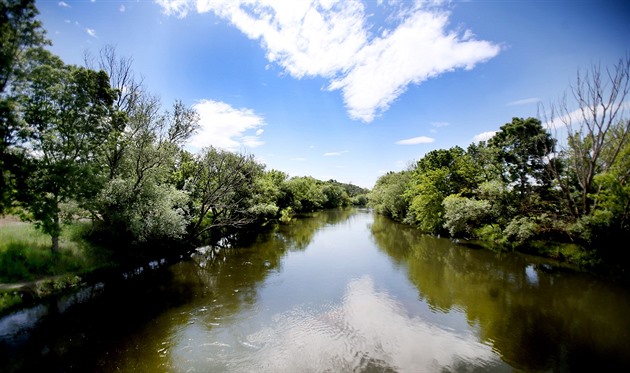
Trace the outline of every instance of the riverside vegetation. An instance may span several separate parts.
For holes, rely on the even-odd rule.
[[[630,87],[630,54],[608,69],[593,64],[587,71],[578,71],[576,82],[570,89],[571,94],[548,108],[540,107],[545,124],[539,118],[515,118],[501,127],[489,140],[470,145],[467,149],[459,147],[431,151],[404,171],[388,173],[379,178],[370,194],[370,203],[377,212],[417,227],[427,233],[442,234],[474,241],[486,247],[522,251],[557,258],[591,270],[627,278],[629,265],[626,243],[630,235],[630,119],[626,112]]]
[[[113,47],[105,47],[95,56],[85,56],[85,66],[68,65],[44,48],[49,45],[33,0],[0,0],[1,46],[0,93],[0,214],[19,217],[33,226],[5,220],[0,229],[0,283],[33,280],[46,276],[89,272],[99,268],[116,266],[179,249],[187,249],[228,237],[245,228],[253,229],[277,220],[289,222],[295,214],[326,208],[365,204],[368,190],[332,180],[323,181],[308,177],[291,177],[279,170],[268,170],[252,156],[208,147],[195,155],[184,149],[185,142],[198,128],[198,117],[194,110],[177,101],[168,110],[134,75],[131,58],[119,57]],[[19,301],[16,292],[4,290],[0,301],[7,306]],[[52,288],[77,283],[74,277],[53,279]]]
[[[574,111],[565,99],[542,113],[546,123],[556,123],[558,137],[554,138],[537,118],[513,118],[490,140],[471,145],[467,150],[457,147],[429,152],[408,170],[388,173],[379,179],[372,191],[333,180],[323,181],[308,177],[290,177],[280,170],[268,170],[252,156],[209,147],[194,155],[183,146],[199,125],[196,111],[177,100],[168,109],[134,74],[131,58],[119,56],[111,46],[85,58],[85,66],[68,65],[47,50],[48,42],[34,0],[0,0],[0,213],[31,222],[39,233],[23,230],[32,228],[14,221],[0,226],[0,282],[24,281],[70,273],[72,277],[62,277],[54,287],[71,286],[81,280],[72,276],[176,250],[212,243],[246,229],[253,230],[274,221],[289,222],[295,214],[328,208],[369,203],[376,212],[415,226],[424,232],[474,240],[495,248],[524,250],[572,261],[586,267],[611,269],[623,274],[629,266],[622,248],[612,242],[628,237],[630,206],[630,143],[627,135],[630,123],[624,112],[629,85],[630,56],[608,70],[597,66],[579,75],[572,92],[578,110]],[[18,302],[16,292],[4,291],[1,299],[6,305]],[[28,241],[39,234],[36,242]]]

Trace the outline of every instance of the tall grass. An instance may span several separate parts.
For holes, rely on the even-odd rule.
[[[78,272],[84,272],[101,265],[109,259],[106,250],[95,247],[84,239],[91,223],[81,222],[76,222],[70,225],[64,226],[60,240],[60,250],[56,253],[51,250],[51,238],[38,230],[31,224],[22,222],[4,222],[0,227],[0,283],[9,283],[34,280],[45,277]]]

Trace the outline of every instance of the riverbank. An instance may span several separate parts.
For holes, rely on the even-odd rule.
[[[162,244],[148,248],[109,242],[94,236],[90,222],[77,222],[65,227],[60,240],[60,250],[57,254],[51,251],[50,237],[35,229],[33,224],[25,222],[14,216],[5,216],[0,219],[0,315],[4,315],[22,307],[26,307],[50,297],[73,291],[77,288],[99,282],[106,278],[118,277],[156,261],[170,260],[184,254],[189,248],[182,245],[178,247],[170,246],[166,249]]]

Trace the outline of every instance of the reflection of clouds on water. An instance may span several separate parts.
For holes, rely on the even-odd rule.
[[[374,368],[378,370],[389,369],[404,372],[452,370],[466,366],[483,366],[494,365],[498,359],[489,346],[477,342],[474,336],[457,334],[428,324],[420,318],[408,316],[403,308],[385,293],[376,291],[370,277],[366,276],[349,282],[341,305],[331,306],[326,312],[316,312],[298,308],[276,316],[272,325],[248,336],[247,341],[253,348],[243,364],[258,371],[353,371]]]

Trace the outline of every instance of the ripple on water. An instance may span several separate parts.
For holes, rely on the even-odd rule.
[[[498,359],[489,346],[477,342],[474,336],[457,334],[451,330],[445,330],[429,324],[417,317],[410,317],[404,308],[386,293],[375,291],[372,279],[367,276],[350,281],[341,303],[323,306],[319,309],[299,306],[273,317],[270,324],[244,338],[250,345],[246,353],[234,358],[232,362],[239,369],[280,372],[309,371],[347,371],[376,369],[380,371],[416,372],[420,370],[433,371],[444,369],[458,369],[473,366],[477,367],[495,363]]]

